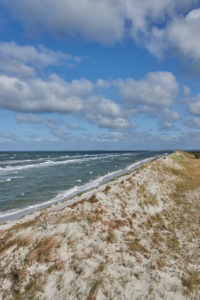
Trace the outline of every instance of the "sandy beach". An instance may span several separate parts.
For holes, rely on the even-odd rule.
[[[196,159],[194,155],[178,151],[172,154],[147,163],[136,170],[113,180],[95,189],[91,190],[65,202],[60,203],[14,221],[10,221],[0,225],[0,299],[61,299],[74,300],[95,299],[99,300],[110,299],[200,299],[200,258],[199,243],[200,235],[199,230],[200,220],[199,215],[200,201],[200,159]]]

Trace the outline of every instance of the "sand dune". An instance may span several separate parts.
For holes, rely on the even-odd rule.
[[[25,217],[19,220],[5,223],[0,226],[0,299],[79,299],[90,299],[200,299],[200,271],[199,230],[200,220],[199,216],[200,200],[200,159],[196,159],[193,155],[182,152],[177,152],[148,163],[139,169],[83,194],[67,202],[60,203],[49,208]]]

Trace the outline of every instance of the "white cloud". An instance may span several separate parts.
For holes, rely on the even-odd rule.
[[[124,138],[124,136],[121,132],[113,131],[115,132],[111,132],[107,134],[100,134],[98,138],[98,141],[101,142],[118,142]]]
[[[49,122],[48,121],[47,126],[49,129],[51,134],[57,138],[59,139],[66,140],[64,139],[69,139],[70,135],[71,135],[70,131],[62,128],[60,128],[56,125],[53,123]]]
[[[16,17],[21,19],[25,24],[27,29],[32,33],[42,30],[46,30],[56,35],[71,35],[69,36],[80,35],[86,39],[100,42],[107,43],[122,39],[123,31],[123,19],[120,14],[121,12],[117,4],[118,1],[113,0],[109,1],[103,0],[98,1],[82,0],[59,0],[55,2],[54,0],[43,0],[42,4],[39,0],[33,1],[15,0],[13,4],[10,0],[10,9],[14,11]]]
[[[161,113],[161,118],[169,121],[177,121],[181,119],[181,118],[180,114],[175,111],[171,111],[167,108],[165,108]]]
[[[72,123],[68,125],[69,128],[73,130],[84,130],[82,131],[86,130],[81,126],[80,125],[75,123]]]
[[[172,122],[168,121],[161,121],[161,119],[158,123],[161,130],[167,131],[171,130],[175,131],[173,130],[179,130]]]
[[[0,107],[3,108],[23,112],[59,112],[64,113],[77,112],[83,109],[83,101],[84,97],[91,93],[93,87],[91,82],[85,79],[75,80],[71,82],[67,82],[56,75],[52,75],[48,80],[43,80],[39,78],[31,79],[27,81],[15,77],[11,77],[4,75],[0,75]]]
[[[99,88],[109,88],[111,86],[111,82],[107,80],[99,79],[98,79],[96,83],[96,86]]]
[[[18,114],[16,117],[18,122],[22,122],[27,123],[37,124],[42,122],[42,119],[32,114]]]
[[[103,43],[111,43],[121,41],[127,36],[137,39],[141,33],[146,34],[149,32],[149,28],[154,24],[160,24],[170,19],[175,15],[177,10],[184,13],[198,4],[198,0],[167,0],[163,1],[157,0],[100,0],[96,1],[86,0],[43,0],[42,2],[38,0],[11,0],[6,2],[6,7],[12,11],[16,19],[21,19],[28,31],[32,34],[42,31],[47,31],[55,35],[69,36],[80,36],[87,40],[91,40]]]
[[[200,128],[200,118],[195,117],[194,119],[186,119],[183,123],[184,125],[189,127],[196,128]]]
[[[17,141],[18,139],[17,135],[15,133],[9,132],[0,132],[0,138],[3,142],[6,141],[10,142]]]
[[[127,119],[128,114],[117,104],[113,101],[99,96],[95,96],[95,86],[97,85],[86,79],[75,80],[68,82],[61,78],[55,75],[51,75],[49,79],[45,80],[37,77],[25,79],[4,75],[0,75],[0,108],[27,113],[42,113],[40,112],[56,113],[54,112],[73,114],[79,117],[83,118],[96,125],[103,128],[114,129],[123,129],[129,126],[135,127]],[[22,114],[24,115],[18,115],[18,121],[24,122],[35,123],[39,121],[37,118],[30,115]]]
[[[191,102],[189,105],[189,112],[194,115],[199,115],[200,117],[200,94],[195,98],[190,99],[190,103]]]
[[[185,85],[183,88],[183,93],[186,98],[190,93],[191,91],[190,87],[189,87]]]
[[[87,105],[90,107],[94,107],[94,110],[98,112],[98,114],[104,115],[105,116],[114,117],[118,117],[121,115],[121,111],[119,105],[116,104],[116,103],[109,100],[105,98],[97,97],[92,97],[88,100]]]
[[[130,123],[125,117],[122,110],[119,105],[118,105],[114,102],[110,100],[100,97],[92,96],[94,97],[89,98],[89,99],[86,104],[85,116],[91,123],[96,124],[103,128],[116,129],[123,129],[127,128],[130,124]]]
[[[57,118],[52,117],[54,116],[49,116],[46,118],[47,122],[48,122],[55,125],[61,125],[65,124],[65,121],[64,120],[60,118],[59,119]]]
[[[179,15],[173,18],[171,22],[165,27],[161,29],[154,27],[152,31],[152,35],[149,42],[147,44],[147,48],[154,54],[158,56],[162,56],[166,50],[173,50],[173,52],[180,56],[184,57],[188,60],[189,58],[198,62],[200,58],[200,41],[199,37],[200,19],[200,8],[190,11],[186,16],[183,15]]]
[[[121,79],[114,82],[114,84],[119,90],[125,102],[126,102],[130,105],[140,105],[142,111],[147,113],[155,111],[158,107],[168,107],[174,104],[175,99],[177,95],[178,89],[178,84],[173,74],[169,72],[156,72],[154,73],[150,73],[143,79],[137,81],[131,78],[123,80]]]
[[[69,63],[76,63],[80,58],[70,54],[66,54],[60,51],[54,51],[45,47],[41,45],[37,47],[34,47],[30,45],[20,45],[13,42],[0,42],[0,71],[5,72],[3,73],[21,76],[28,76],[32,77],[35,76],[36,70],[41,70],[49,66],[55,65],[59,65]]]
[[[93,123],[98,125],[102,128],[117,129],[117,130],[122,129],[124,129],[128,127],[130,123],[125,119],[123,118],[118,117],[113,119],[114,118],[108,117],[101,115],[94,116],[90,114],[87,115],[88,120],[89,120]]]
[[[171,111],[167,108],[164,108],[160,113],[158,116],[158,123],[161,130],[178,130],[175,125],[176,122],[181,119],[181,116],[175,111]]]
[[[110,130],[124,130],[127,128],[136,128],[136,124],[130,120],[136,112],[155,113],[155,111],[161,112],[166,121],[173,122],[179,119],[179,115],[175,112],[171,112],[168,108],[174,104],[178,90],[178,84],[173,74],[168,72],[149,73],[144,79],[136,80],[132,78],[115,80],[115,81],[98,80],[94,83],[84,78],[69,82],[54,74],[45,79],[39,77],[35,74],[31,77],[22,77],[18,74],[14,75],[0,75],[0,108],[6,109],[19,112],[28,113],[30,115],[22,114],[17,116],[18,121],[33,123],[39,123],[39,119],[31,114],[36,113],[55,113],[72,114],[102,128],[106,128]],[[123,100],[118,103],[103,96],[104,90],[115,87],[121,94]],[[27,53],[27,59],[24,55],[24,62],[30,62],[35,63],[35,60],[30,58]],[[16,59],[20,60],[20,54],[15,54]],[[49,57],[43,65],[52,60]],[[35,58],[40,56],[41,53],[36,53]],[[42,60],[42,58],[38,58],[38,61]]]
[[[194,5],[192,4],[198,3],[198,0],[194,1],[178,0],[167,0],[163,1],[157,0],[126,0],[127,1],[120,0],[123,2],[125,9],[125,13],[126,19],[130,20],[132,25],[130,29],[130,34],[134,39],[138,39],[142,32],[146,37],[150,32],[151,26],[167,22],[168,19],[172,18],[176,14],[176,10],[180,10],[184,11]]]

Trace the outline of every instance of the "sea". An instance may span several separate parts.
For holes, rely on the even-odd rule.
[[[0,152],[0,222],[19,217],[49,206],[54,203],[69,199],[77,194],[81,193],[90,189],[98,186],[108,181],[117,176],[121,175],[138,167],[142,164],[155,158],[170,153],[165,151],[84,151],[65,151],[38,152]]]

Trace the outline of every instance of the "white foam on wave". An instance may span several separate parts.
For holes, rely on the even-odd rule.
[[[10,219],[14,219],[19,217],[33,212],[49,206],[55,203],[65,200],[67,200],[73,197],[78,194],[97,187],[109,181],[115,177],[118,176],[123,175],[123,174],[133,170],[150,161],[154,159],[159,157],[160,155],[159,156],[151,157],[142,160],[134,163],[130,165],[124,169],[111,172],[103,176],[99,177],[92,181],[80,186],[75,186],[72,188],[68,190],[61,192],[51,199],[42,203],[30,205],[30,206],[21,209],[17,209],[3,212],[0,213],[0,222],[5,221]]]
[[[11,178],[6,178],[8,179],[0,179],[0,183],[6,182],[10,182],[11,180]]]
[[[34,161],[34,160],[27,159],[25,160],[8,160],[0,162],[1,165],[12,164],[22,163]]]
[[[82,164],[80,163],[93,160],[98,160],[103,158],[111,158],[116,157],[121,155],[119,154],[112,154],[114,155],[109,154],[111,155],[99,156],[85,158],[71,159],[59,161],[47,160],[47,161],[36,164],[32,164],[19,166],[12,166],[0,167],[0,172],[6,173],[12,171],[20,171],[25,169],[34,168],[47,167],[59,165],[62,165],[76,163]]]
[[[24,176],[13,176],[8,178],[2,179],[0,179],[0,183],[7,182],[11,182],[11,180],[15,179],[24,178]]]

